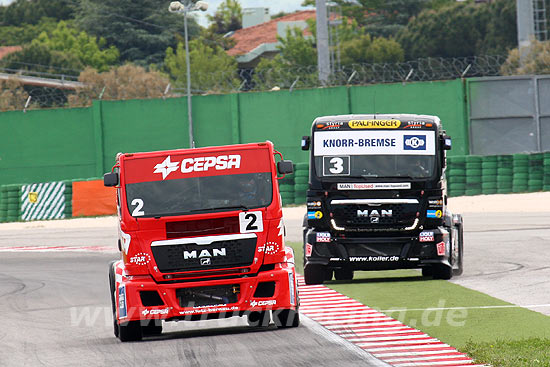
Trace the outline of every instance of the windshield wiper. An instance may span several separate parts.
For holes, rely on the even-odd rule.
[[[224,206],[208,208],[195,209],[188,211],[191,212],[206,211],[215,210],[228,209],[226,210],[234,209],[238,209],[246,211],[250,210],[249,209],[247,206],[241,205],[236,205],[234,206]]]

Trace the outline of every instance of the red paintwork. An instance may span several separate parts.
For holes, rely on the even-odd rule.
[[[274,154],[277,154],[271,142],[261,143],[143,153],[123,154],[118,157],[117,165],[120,173],[120,185],[117,196],[120,225],[120,242],[124,243],[124,235],[132,236],[127,254],[122,245],[122,260],[115,265],[117,271],[116,290],[117,305],[119,305],[119,287],[125,286],[127,317],[119,318],[117,306],[117,318],[121,322],[154,318],[167,319],[189,315],[282,308],[289,309],[297,309],[297,287],[293,251],[285,246],[281,228],[282,212]],[[184,174],[179,170],[170,173],[165,179],[240,173],[271,172],[273,185],[273,200],[268,207],[253,210],[262,212],[264,232],[257,232],[257,245],[253,264],[249,266],[221,269],[230,279],[211,279],[221,276],[211,269],[203,271],[191,271],[183,273],[161,273],[157,268],[151,249],[151,242],[181,238],[202,237],[194,235],[183,237],[166,234],[166,223],[179,222],[179,226],[193,228],[192,224],[186,226],[180,222],[232,217],[238,217],[240,210],[156,218],[134,218],[130,214],[126,200],[125,184],[131,183],[162,180],[162,173],[153,173],[156,165],[162,162],[169,155],[172,162],[195,157],[206,157],[235,154],[242,155],[239,169],[211,170]],[[180,308],[174,292],[178,289],[192,287],[218,285],[239,283],[241,291],[237,303],[226,305],[222,307],[213,306],[200,308]],[[258,281],[276,281],[275,297],[253,299],[253,295]],[[139,291],[156,290],[164,302],[164,306],[142,307]],[[275,304],[251,307],[249,302],[272,300]],[[262,264],[276,264],[274,270],[258,272]],[[166,275],[173,275],[174,279],[181,279],[181,282],[158,284],[166,280]],[[251,276],[244,278],[237,276],[243,274],[241,269],[248,269]],[[217,235],[206,232],[207,236]],[[293,284],[289,284],[289,275]],[[139,258],[145,261],[135,261]],[[290,303],[291,297],[295,303]]]

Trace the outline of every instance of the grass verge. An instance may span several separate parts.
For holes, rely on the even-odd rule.
[[[357,300],[406,324],[422,331],[469,354],[481,363],[489,363],[495,366],[550,366],[550,353],[546,348],[538,354],[532,354],[532,348],[550,344],[550,318],[537,312],[515,306],[509,303],[447,281],[423,278],[417,270],[397,270],[389,271],[356,272],[353,281],[347,282],[329,281],[324,285]],[[294,248],[297,261],[296,267],[299,272],[303,273],[301,243],[288,243]],[[524,359],[526,364],[502,364],[508,355],[518,361]],[[502,362],[497,351],[496,347],[501,348]]]

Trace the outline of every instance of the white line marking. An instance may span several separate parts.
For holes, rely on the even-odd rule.
[[[379,312],[385,313],[392,312],[415,311],[429,311],[448,310],[483,309],[488,309],[511,308],[523,308],[546,307],[550,307],[550,304],[541,304],[537,305],[505,305],[483,306],[472,306],[458,307],[436,308],[426,308],[406,309],[407,308],[396,309],[382,310]]]

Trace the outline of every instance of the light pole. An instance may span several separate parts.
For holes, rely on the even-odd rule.
[[[176,1],[171,2],[169,6],[169,12],[174,13],[183,13],[184,17],[184,28],[185,44],[186,58],[187,92],[188,113],[189,133],[190,148],[195,148],[195,143],[193,135],[192,109],[191,96],[191,86],[190,63],[188,39],[188,35],[187,16],[189,12],[200,10],[205,12],[208,8],[208,3],[203,1],[183,0],[182,2]]]

